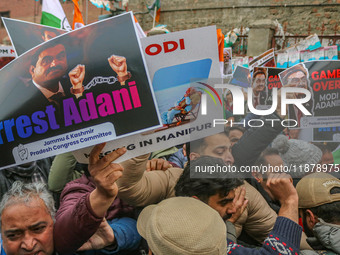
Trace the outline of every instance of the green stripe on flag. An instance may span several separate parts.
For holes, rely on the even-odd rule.
[[[61,28],[61,20],[55,16],[50,13],[46,12],[43,11],[42,14],[41,20],[41,24],[53,27],[60,28]]]

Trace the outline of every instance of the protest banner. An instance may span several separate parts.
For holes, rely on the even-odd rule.
[[[281,88],[281,83],[278,74],[286,69],[281,68],[261,67],[254,67],[251,81],[252,95],[253,103],[253,107],[257,109],[269,109],[272,105],[272,92],[273,88]]]
[[[124,145],[128,150],[126,154],[119,158],[120,161],[149,152],[163,149],[189,141],[194,138],[196,139],[216,133],[216,129],[223,132],[223,126],[212,128],[212,119],[219,119],[223,118],[222,107],[218,104],[220,100],[216,99],[216,94],[212,91],[214,83],[221,83],[220,80],[209,80],[209,84],[204,85],[196,82],[191,86],[191,80],[195,78],[199,78],[203,79],[221,77],[217,70],[219,69],[216,35],[216,29],[213,27],[207,27],[145,38],[140,39],[144,49],[143,51],[150,75],[159,103],[160,112],[164,113],[183,97],[186,91],[189,87],[193,87],[197,92],[208,95],[207,102],[208,116],[200,116],[199,109],[201,104],[196,106],[192,113],[188,114],[186,119],[176,126],[179,121],[175,118],[169,128],[165,127],[152,134],[134,135],[121,139],[117,139],[112,142],[107,144],[103,151],[104,154]],[[73,153],[79,162],[88,163],[88,156],[91,148],[87,148]],[[167,82],[169,89],[158,89]],[[194,115],[198,115],[195,121],[188,122],[189,118],[193,119]],[[222,91],[216,90],[219,96],[222,97]],[[40,30],[39,25],[36,25],[34,29]],[[17,41],[12,41],[13,45],[17,45]]]
[[[149,37],[141,39],[148,68],[163,122],[163,127],[150,132],[127,137],[107,143],[102,153],[102,156],[122,146],[127,147],[127,153],[122,156],[119,161],[147,153],[165,149],[223,131],[224,125],[213,126],[213,119],[223,119],[223,114],[221,89],[214,89],[214,84],[222,83],[220,78],[218,52],[215,27],[211,26]],[[88,163],[89,154],[92,148],[87,148],[73,152],[78,162]],[[179,105],[185,101],[186,102],[178,114],[174,107]],[[202,107],[206,109],[207,113],[201,115]]]
[[[253,71],[254,67],[275,67],[275,59],[274,50],[273,48],[269,50],[256,57],[253,58],[249,63],[249,68],[251,72]]]
[[[1,45],[0,48],[0,69],[2,68],[10,62],[15,59],[16,56],[15,51],[12,46],[7,46]]]
[[[226,75],[231,74],[232,72],[232,63],[231,65],[232,57],[232,48],[230,47],[226,48],[224,48],[223,51],[224,65],[223,70],[223,74]]]
[[[160,118],[141,49],[134,27],[134,21],[131,13],[127,13],[88,26],[52,39],[25,53],[1,70],[0,75],[1,80],[0,111],[0,150],[1,154],[0,163],[1,168],[12,165],[20,164],[52,156],[67,151],[71,151],[140,132],[144,132],[160,126]]]
[[[16,56],[19,56],[37,46],[53,38],[63,34],[67,33],[67,31],[60,29],[43,25],[33,23],[14,19],[8,18],[2,18],[4,24],[8,34],[16,53]]]
[[[329,127],[340,126],[340,101],[339,97],[340,91],[340,61],[333,60],[335,61],[312,61],[299,64],[282,72],[279,74],[283,87],[292,87],[305,89],[300,93],[292,93],[292,98],[304,100],[309,90],[311,97],[308,101],[303,103],[303,109],[307,110],[308,114],[304,113],[294,105],[288,105],[288,118],[296,121],[297,125],[296,127],[307,128]]]
[[[303,140],[309,142],[340,142],[340,128],[339,126],[337,127],[329,127],[309,128],[305,128],[295,129],[295,131],[298,135],[298,139]]]
[[[233,85],[242,86],[240,87],[246,88],[250,87],[251,74],[248,68],[241,66],[237,66],[235,70],[229,83]]]
[[[313,128],[313,137],[312,141],[315,142],[340,142],[340,126],[338,127],[329,127],[317,128]]]

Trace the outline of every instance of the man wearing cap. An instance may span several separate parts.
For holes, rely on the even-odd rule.
[[[117,183],[119,187],[119,197],[128,203],[135,206],[144,206],[159,202],[164,199],[175,196],[175,186],[183,172],[182,168],[170,168],[166,171],[157,171],[145,172],[146,159],[148,155],[126,161],[121,163],[125,169],[124,174]],[[216,134],[194,142],[190,143],[190,149],[187,147],[190,152],[190,160],[194,160],[202,156],[209,156],[221,158],[226,165],[234,165],[234,160],[239,164],[247,164],[251,165],[253,160],[258,157],[257,152],[261,152],[260,146],[264,143],[264,147],[266,147],[266,141],[271,142],[274,131],[266,132],[266,137],[261,136],[259,129],[247,134],[246,138],[250,143],[235,144],[233,147],[233,153],[231,153],[231,144],[229,139],[225,133]],[[254,188],[245,181],[244,186],[246,190],[246,199],[249,201],[244,212],[236,223],[236,233],[239,237],[243,229],[258,242],[262,243],[271,230],[274,225],[277,215],[269,206],[264,199],[255,188]],[[226,206],[222,206],[221,208],[217,209],[222,217],[228,214]],[[258,138],[260,141],[254,140]]]
[[[242,254],[298,254],[302,228],[297,224],[298,220],[297,212],[298,206],[298,199],[296,191],[292,184],[291,179],[285,174],[281,174],[278,179],[271,174],[268,179],[268,187],[274,195],[282,204],[279,214],[273,229],[262,245],[261,249],[252,249],[243,247],[229,240],[226,234],[227,230],[223,221],[216,211],[198,199],[186,197],[178,197],[166,199],[156,205],[151,205],[145,208],[141,213],[137,222],[137,228],[142,237],[146,239],[150,249],[149,254],[160,255],[211,255]]]
[[[308,236],[307,241],[318,253],[301,253],[304,254],[340,254],[340,180],[327,173],[313,173],[301,179],[296,187],[299,198],[299,214],[302,219],[303,227],[306,234]]]

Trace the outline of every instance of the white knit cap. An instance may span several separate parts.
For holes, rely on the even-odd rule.
[[[293,177],[304,176],[303,170],[305,165],[316,164],[320,162],[322,155],[322,151],[316,146],[310,143],[301,140],[293,139],[288,139],[288,137],[283,135],[279,135],[273,140],[272,147],[278,150],[283,161],[285,165],[286,165],[292,169],[302,167],[302,172],[298,171],[295,174],[291,172]],[[310,171],[310,166],[309,169]]]

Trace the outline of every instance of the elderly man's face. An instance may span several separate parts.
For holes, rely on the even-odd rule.
[[[27,204],[19,202],[8,206],[3,211],[1,219],[1,231],[4,249],[7,255],[23,255],[21,254],[29,255],[52,255],[54,250],[53,239],[53,221],[43,201],[38,197]]]
[[[301,71],[298,71],[292,74],[288,77],[288,82],[289,86],[291,86],[301,88],[308,89],[308,83],[306,75]],[[297,98],[300,98],[305,96],[305,94],[301,93],[297,93],[295,94]]]
[[[264,90],[266,82],[266,79],[264,74],[260,74],[256,75],[256,76],[253,81],[252,87],[253,87],[254,92],[258,93]]]
[[[38,60],[35,66],[31,65],[30,72],[34,81],[38,84],[48,89],[51,84],[57,81],[66,73],[67,69],[67,61],[65,47],[60,44],[56,45],[56,46],[46,49],[40,53]]]
[[[299,71],[292,74],[288,77],[288,84],[292,85],[291,86],[303,88],[307,89],[307,80],[306,75],[301,71]]]

